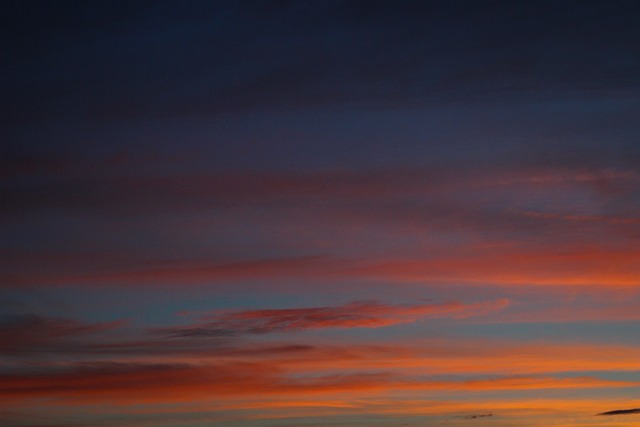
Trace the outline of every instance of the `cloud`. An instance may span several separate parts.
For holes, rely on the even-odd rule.
[[[427,246],[404,255],[371,255],[364,253],[351,256],[336,256],[329,253],[311,255],[250,259],[241,258],[216,260],[182,259],[141,260],[139,267],[131,268],[141,254],[116,257],[111,261],[106,254],[102,263],[99,257],[90,259],[79,256],[77,265],[72,263],[73,256],[55,265],[55,257],[30,270],[7,267],[14,270],[0,273],[6,284],[13,287],[28,285],[60,286],[80,284],[103,287],[130,285],[149,286],[170,286],[223,284],[229,281],[240,282],[269,280],[272,286],[286,285],[287,280],[295,279],[328,283],[339,281],[394,281],[439,284],[457,283],[478,284],[555,285],[591,285],[632,286],[640,284],[640,266],[637,261],[640,251],[631,245],[622,244],[608,246],[605,241],[595,245],[533,245],[529,247],[511,242],[455,244],[442,247],[435,253]]]
[[[172,339],[167,337],[158,338],[157,334],[150,335],[146,331],[129,328],[129,322],[125,320],[95,323],[86,323],[75,319],[32,315],[17,315],[0,317],[0,355],[15,356],[14,363],[22,358],[32,362],[41,359],[75,358],[79,357],[85,360],[128,357],[155,358],[195,357],[199,356],[246,357],[251,354],[257,357],[273,357],[292,354],[303,354],[315,350],[314,346],[306,344],[276,343],[257,345],[230,339],[226,337],[209,337],[205,340],[191,340],[187,343],[183,340]]]
[[[484,414],[476,414],[463,416],[464,419],[474,419],[491,417],[494,415],[491,413],[486,413]]]
[[[57,284],[72,283],[101,283],[105,284],[120,283],[134,284],[181,283],[193,284],[225,281],[229,280],[238,281],[250,279],[304,277],[317,277],[330,276],[344,261],[327,256],[319,255],[297,256],[246,260],[216,261],[205,262],[182,260],[160,262],[156,265],[134,269],[73,276],[61,277],[56,280]]]
[[[468,192],[472,190],[493,199],[498,199],[508,195],[520,203],[519,195],[512,192],[528,189],[530,197],[556,199],[558,195],[579,190],[592,192],[602,198],[622,197],[633,193],[640,177],[634,169],[620,169],[573,167],[524,167],[519,170],[513,166],[465,168],[436,166],[426,169],[383,169],[358,171],[335,169],[307,171],[200,173],[178,173],[155,175],[133,173],[139,165],[132,161],[131,171],[113,171],[94,161],[87,172],[87,159],[76,158],[74,162],[66,158],[64,170],[74,167],[84,170],[75,180],[22,181],[9,188],[3,188],[1,194],[9,203],[2,208],[2,212],[19,212],[49,208],[136,214],[170,210],[186,210],[202,208],[214,208],[236,210],[240,207],[252,207],[268,204],[278,207],[323,202],[351,201],[353,206],[361,202],[374,203],[374,198],[380,199],[380,205],[387,201],[395,201],[418,196],[429,196],[440,204],[460,198],[457,208],[474,207],[469,205]],[[22,155],[19,163],[45,163],[44,156]],[[19,162],[11,158],[6,161]]]
[[[5,201],[0,217],[24,240],[44,239],[39,249],[0,248],[2,255],[0,278],[8,286],[86,284],[105,286],[124,284],[194,284],[255,279],[367,279],[515,283],[636,284],[639,270],[631,260],[639,255],[633,239],[640,236],[640,221],[633,212],[635,189],[640,183],[637,173],[626,170],[530,169],[521,171],[505,168],[493,171],[433,170],[405,170],[236,173],[164,176],[81,177],[77,179],[29,180],[0,190]],[[63,254],[52,229],[66,228]],[[132,239],[144,233],[143,243],[134,243]],[[83,240],[76,236],[94,236]]]
[[[607,322],[634,321],[640,320],[640,313],[638,309],[640,305],[640,296],[636,287],[630,286],[625,287],[597,286],[579,289],[575,286],[543,288],[536,292],[529,293],[525,298],[513,295],[510,307],[479,321],[493,323],[526,323],[545,322],[550,323],[573,322],[594,322],[603,321]]]
[[[19,402],[36,398],[53,398],[70,405],[109,402],[124,405],[137,405],[143,403],[168,403],[218,401],[219,406],[242,404],[242,399],[234,403],[233,397],[250,397],[254,400],[268,401],[275,396],[306,398],[320,403],[325,399],[343,395],[371,396],[385,394],[390,390],[437,392],[448,390],[467,392],[511,390],[572,389],[613,388],[638,384],[612,381],[603,381],[591,378],[511,377],[461,381],[453,380],[439,380],[428,377],[408,375],[392,370],[372,370],[364,368],[341,372],[334,369],[311,368],[302,373],[291,369],[286,361],[270,360],[247,361],[218,358],[202,362],[162,363],[122,361],[114,362],[80,362],[55,365],[35,371],[0,373],[0,396],[4,401]]]
[[[635,408],[631,409],[621,409],[608,411],[596,414],[596,415],[601,416],[625,415],[636,414],[640,414],[640,408]]]
[[[265,408],[271,403],[299,399],[316,408],[346,398],[384,395],[390,390],[408,392],[440,393],[454,391],[471,394],[486,391],[519,391],[553,389],[608,389],[637,386],[637,382],[608,380],[585,376],[556,376],[551,372],[618,370],[634,370],[637,364],[638,352],[631,347],[548,343],[525,344],[482,340],[413,340],[390,345],[351,343],[298,344],[290,342],[252,342],[250,335],[279,331],[297,331],[314,328],[351,327],[377,327],[433,316],[469,316],[485,310],[485,305],[452,303],[436,304],[391,305],[374,302],[359,302],[338,306],[299,309],[222,311],[203,319],[205,327],[225,328],[245,337],[217,337],[205,334],[186,334],[188,340],[171,330],[177,336],[158,336],[157,331],[142,330],[125,336],[105,336],[115,324],[86,324],[75,320],[24,316],[5,320],[2,338],[11,340],[12,334],[31,336],[18,355],[28,354],[33,357],[5,358],[6,368],[0,374],[0,400],[15,404],[46,398],[51,402],[71,405],[108,402],[120,405],[215,401],[216,410],[254,406]]]
[[[66,349],[75,348],[82,346],[81,341],[88,338],[94,338],[100,334],[118,329],[125,325],[127,321],[120,321],[93,323],[84,323],[73,319],[45,317],[33,315],[26,315],[4,316],[0,317],[0,354],[22,354],[40,352],[62,351]]]
[[[115,260],[112,265],[106,266],[97,259],[77,259],[82,265],[65,264],[64,260],[57,266],[50,260],[42,266],[36,266],[32,270],[6,271],[0,274],[6,286],[17,287],[31,285],[56,287],[81,284],[98,287],[110,287],[133,285],[145,287],[162,286],[181,286],[222,285],[228,282],[269,282],[271,287],[286,286],[292,279],[330,284],[338,282],[352,282],[356,285],[363,282],[394,282],[442,284],[458,283],[490,285],[494,284],[570,286],[575,285],[632,286],[640,284],[640,266],[635,262],[640,254],[637,248],[628,246],[608,247],[578,246],[530,247],[526,248],[516,244],[491,243],[482,245],[466,244],[443,247],[438,254],[425,249],[404,255],[370,255],[336,256],[327,253],[307,256],[285,256],[276,258],[221,260],[160,259],[156,260],[142,260],[139,267],[130,267],[140,255],[132,255],[129,262],[125,256]]]
[[[509,304],[507,300],[494,302],[471,304],[466,305],[458,302],[451,302],[439,304],[391,305],[373,301],[354,302],[342,306],[280,309],[246,310],[222,313],[215,315],[201,323],[180,327],[163,328],[157,331],[172,337],[225,336],[262,334],[305,330],[310,329],[341,328],[376,328],[405,323],[410,323],[424,317],[468,317],[499,309]]]
[[[182,258],[178,259],[144,259],[140,253],[64,254],[32,254],[21,252],[7,254],[7,259],[14,258],[14,266],[10,266],[0,275],[8,285],[14,286],[37,285],[55,286],[76,285],[110,286],[133,285],[147,286],[162,285],[192,285],[218,283],[226,281],[244,281],[253,279],[322,278],[334,277],[349,261],[327,255],[289,256],[250,259],[242,258],[235,259],[211,257],[207,260]],[[28,262],[27,258],[42,261],[31,270],[22,265]]]
[[[39,396],[64,397],[73,401],[117,401],[123,403],[129,398],[136,396],[138,402],[158,399],[160,394],[168,393],[166,401],[178,398],[177,393],[185,392],[185,387],[201,386],[215,377],[217,383],[230,376],[229,371],[211,369],[207,371],[195,366],[160,364],[114,363],[84,363],[70,368],[53,370],[46,373],[32,374],[3,374],[0,392],[5,398],[17,400]],[[253,366],[255,370],[255,379],[259,378],[257,367]]]
[[[382,279],[437,283],[455,283],[567,285],[628,285],[632,286],[640,284],[640,266],[636,261],[640,253],[637,248],[631,246],[614,248],[582,246],[568,248],[564,247],[521,248],[497,245],[493,247],[489,246],[469,247],[431,258],[416,259],[380,260],[354,268],[350,273],[355,277],[366,277]]]

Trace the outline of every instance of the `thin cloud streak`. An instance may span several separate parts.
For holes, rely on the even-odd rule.
[[[640,408],[634,408],[632,409],[621,409],[608,411],[597,414],[599,416],[606,416],[625,415],[640,414]]]
[[[172,337],[228,336],[265,334],[277,332],[287,332],[311,329],[340,328],[376,328],[405,323],[411,323],[423,318],[451,317],[458,318],[485,314],[503,308],[509,304],[507,300],[483,303],[467,304],[452,302],[439,304],[391,305],[373,301],[354,302],[343,306],[279,309],[247,310],[223,313],[206,317],[202,323],[185,326],[160,329],[156,332]]]
[[[354,204],[365,201],[398,201],[408,197],[428,196],[441,202],[453,198],[468,203],[469,192],[482,193],[492,199],[509,194],[518,202],[518,195],[509,192],[527,190],[537,197],[553,197],[575,191],[585,192],[601,200],[623,199],[633,195],[640,176],[636,170],[600,168],[584,169],[568,167],[513,168],[503,166],[497,169],[433,168],[426,170],[385,169],[360,171],[338,170],[325,170],[310,172],[265,172],[160,176],[150,175],[146,176],[132,175],[97,177],[84,173],[79,177],[41,182],[26,181],[2,189],[2,195],[7,201],[2,210],[5,215],[36,210],[67,209],[104,214],[146,214],[166,210],[177,212],[181,210],[214,209],[237,211],[241,209],[267,205],[274,209],[293,205],[300,206],[311,203],[327,205],[341,201],[349,201]]]
[[[640,254],[640,249],[630,246],[614,248],[601,247],[521,248],[517,245],[472,246],[444,250],[437,254],[426,253],[422,258],[415,255],[370,258],[338,257],[327,255],[316,255],[206,263],[201,261],[179,260],[160,262],[157,266],[135,269],[112,268],[110,272],[83,273],[59,272],[50,274],[25,272],[4,274],[4,278],[8,286],[38,285],[57,286],[80,284],[103,287],[130,285],[150,286],[159,285],[196,285],[255,280],[294,279],[326,281],[362,279],[376,281],[420,282],[433,284],[442,283],[537,285],[563,285],[640,286],[640,265],[636,262]]]
[[[640,285],[640,267],[637,262],[640,251],[633,247],[626,249],[584,248],[563,249],[549,248],[537,250],[513,248],[506,247],[491,251],[480,248],[461,254],[444,255],[433,259],[396,260],[385,261],[354,269],[351,274],[356,277],[360,276],[393,280],[419,281],[428,282],[498,284],[565,285],[626,285],[635,286]]]
[[[74,348],[81,346],[82,340],[93,339],[102,334],[122,328],[127,322],[123,320],[119,321],[95,323],[84,323],[73,319],[44,317],[35,315],[22,315],[18,316],[4,316],[0,318],[0,354],[18,355],[37,352],[46,353],[56,349],[60,350],[70,346]]]

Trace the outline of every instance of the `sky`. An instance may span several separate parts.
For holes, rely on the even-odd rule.
[[[640,5],[635,1],[330,1],[92,1],[8,1],[0,17],[0,97],[0,424],[4,427],[458,427],[462,426],[539,427],[631,426],[640,424]]]

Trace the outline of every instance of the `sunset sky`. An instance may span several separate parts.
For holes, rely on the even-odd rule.
[[[0,427],[456,427],[467,426],[532,427],[640,426],[640,167],[640,1],[376,1],[14,1],[5,3],[1,20],[0,282]]]

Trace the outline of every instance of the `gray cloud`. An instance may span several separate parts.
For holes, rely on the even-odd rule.
[[[608,411],[596,414],[596,415],[601,416],[625,415],[636,414],[640,414],[640,408],[635,408],[631,409],[621,409]]]
[[[483,414],[479,414],[467,415],[462,418],[466,419],[475,419],[491,417],[493,416],[493,413],[485,413]]]

